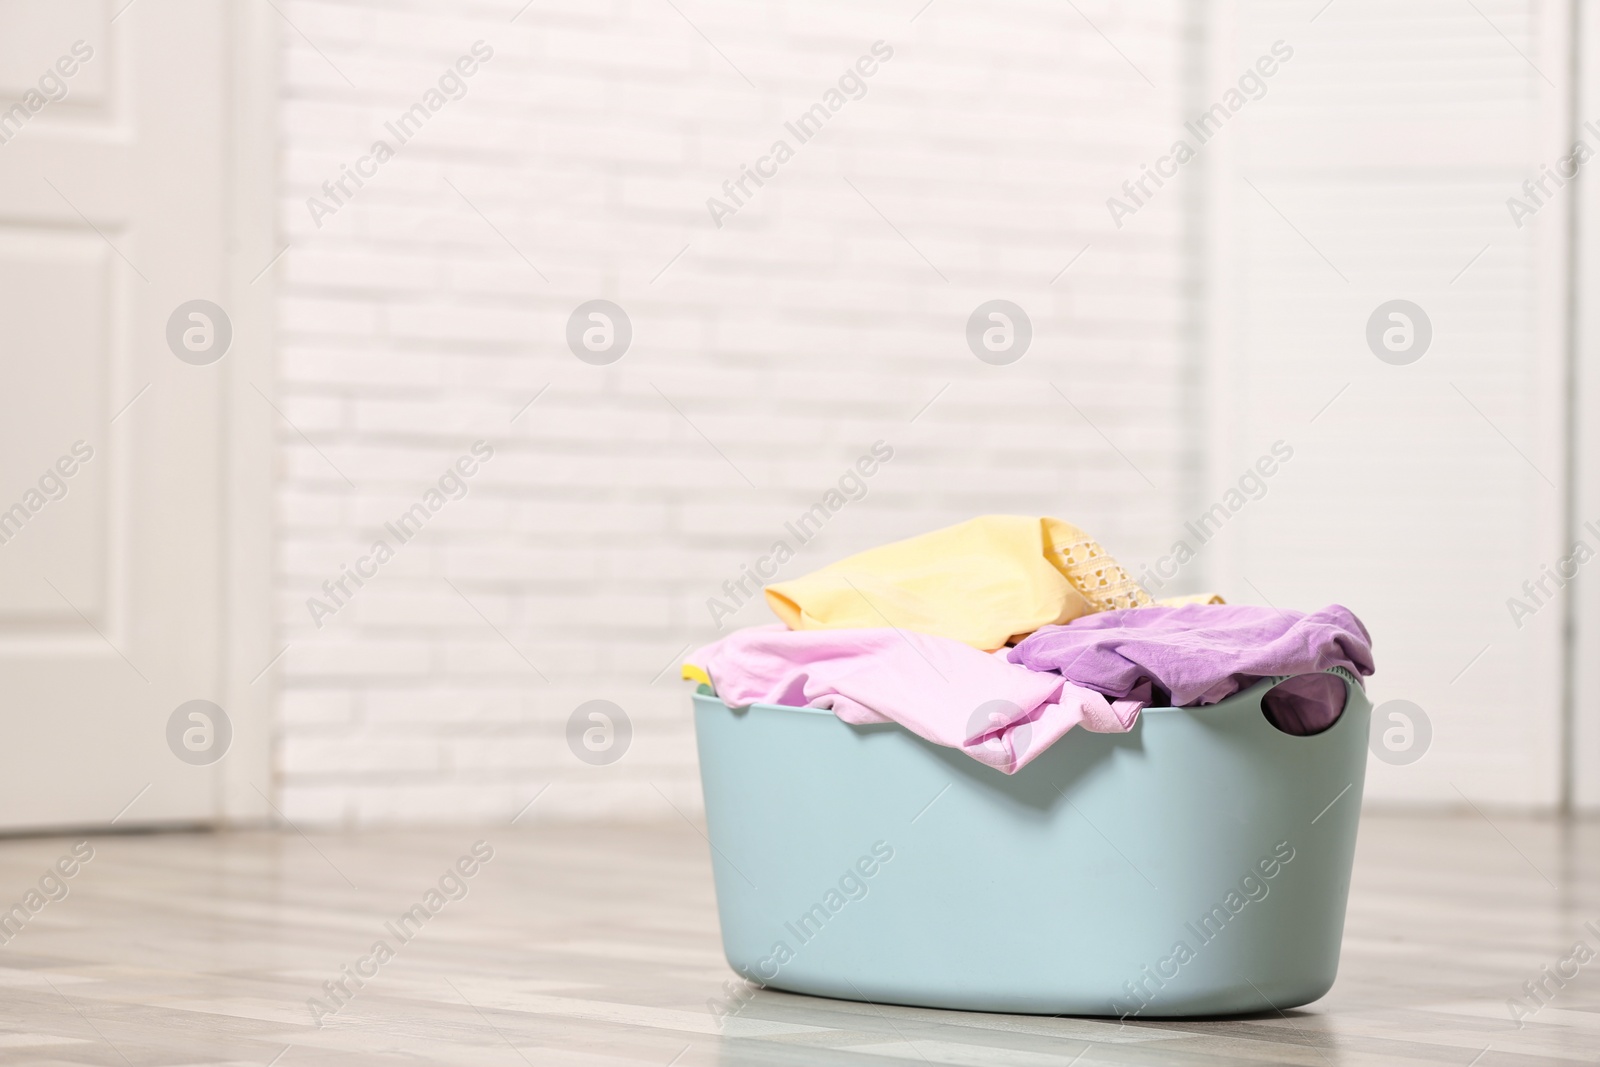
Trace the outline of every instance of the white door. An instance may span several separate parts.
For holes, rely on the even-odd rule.
[[[1368,689],[1392,735],[1376,735],[1366,788],[1371,800],[1551,808],[1562,801],[1564,598],[1528,589],[1567,554],[1564,373],[1567,215],[1576,192],[1547,185],[1532,219],[1511,205],[1527,181],[1572,151],[1568,7],[1519,1],[1484,7],[1410,3],[1333,5],[1315,19],[1245,3],[1219,29],[1206,102],[1218,100],[1276,46],[1293,52],[1204,148],[1213,177],[1210,246],[1213,466],[1196,514],[1213,505],[1280,441],[1294,453],[1205,548],[1214,582],[1244,600],[1309,610],[1335,600],[1354,608],[1372,630],[1378,672]]]
[[[194,0],[0,0],[0,421],[0,788],[0,829],[215,820],[222,813],[231,721],[194,705],[168,730],[175,709],[194,699],[229,704],[224,603],[228,372],[242,341],[214,306],[228,301],[228,222],[229,5]]]

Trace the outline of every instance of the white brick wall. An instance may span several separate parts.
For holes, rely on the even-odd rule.
[[[716,636],[705,603],[879,438],[896,456],[783,572],[794,575],[863,547],[991,511],[1058,514],[1085,526],[1130,559],[1151,556],[1177,527],[1194,466],[1185,177],[1117,232],[1104,201],[1169,141],[1186,108],[1191,31],[1184,4],[1001,2],[907,2],[535,1],[512,23],[520,2],[292,2],[285,54],[282,339],[282,453],[280,582],[284,656],[278,758],[282,807],[292,819],[321,823],[509,817],[544,785],[540,817],[658,817],[700,805],[687,693],[673,668],[684,647]],[[479,437],[494,443],[495,458],[323,628],[312,626],[305,603]],[[350,202],[316,228],[305,203],[480,38],[495,55]],[[704,205],[879,39],[894,58],[719,231]],[[567,751],[563,726],[577,704],[598,697],[621,704],[636,727],[632,748],[613,766],[588,767]],[[1035,324],[1032,350],[1009,368],[981,364],[964,345],[966,317],[991,297],[1019,302]],[[612,367],[582,364],[564,345],[568,314],[593,297],[617,301],[633,319],[633,347]],[[752,603],[734,622],[768,622],[766,608]]]

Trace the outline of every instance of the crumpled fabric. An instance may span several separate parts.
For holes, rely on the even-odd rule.
[[[933,743],[954,748],[1005,773],[1014,774],[1075,726],[1099,733],[1130,731],[1149,692],[1133,688],[1128,699],[1113,700],[1052,673],[1035,671],[1008,661],[1004,650],[990,654],[950,638],[889,628],[792,631],[778,625],[742,629],[689,655],[684,677],[708,677],[717,696],[734,708],[759,703],[827,709],[851,725],[896,722]]]
[[[1339,667],[1360,678],[1374,672],[1370,634],[1352,611],[1336,603],[1309,614],[1251,605],[1190,604],[1172,607],[1155,605],[1083,616],[1064,625],[1043,627],[1008,651],[1009,661],[1033,670],[1056,672],[1062,679],[1115,699],[1128,699],[1147,686],[1154,699],[1179,707],[1214,704],[1265,677],[1313,674]],[[1333,708],[1325,698],[1280,701],[1292,732],[1318,733],[1342,712],[1342,699]]]
[[[1150,603],[1150,598],[1126,570],[1083,530],[1056,518],[990,514],[918,536],[869,549],[802,576],[766,586],[766,598],[775,615],[792,630],[895,628],[950,638],[988,652],[1045,625],[1064,622],[1091,613]]]

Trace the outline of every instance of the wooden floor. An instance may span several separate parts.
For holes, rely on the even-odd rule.
[[[340,836],[267,833],[93,836],[91,860],[75,865],[70,837],[0,841],[0,909],[44,883],[39,910],[0,949],[0,1064],[256,1064],[646,1065],[907,1063],[1004,1065],[1417,1064],[1487,1067],[1600,1062],[1600,957],[1585,967],[1518,1029],[1506,1004],[1583,942],[1600,953],[1600,897],[1600,823],[1562,823],[1464,817],[1364,819],[1340,977],[1330,996],[1306,1009],[1280,1015],[1175,1024],[991,1015],[874,1006],[761,991],[723,1027],[706,1009],[733,976],[720,956],[706,842],[688,824],[641,828],[510,827]],[[421,931],[387,927],[465,856],[471,878],[447,879]],[[353,969],[370,974],[343,1004],[324,988]],[[481,838],[493,857],[476,864],[471,850]],[[64,856],[71,879],[45,877]],[[393,949],[392,959],[370,955],[380,939]]]

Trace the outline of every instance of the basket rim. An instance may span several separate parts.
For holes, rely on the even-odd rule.
[[[1254,697],[1252,701],[1259,711],[1261,698],[1267,690],[1292,676],[1267,676],[1214,704],[1183,706],[1147,706],[1139,712],[1139,716],[1176,714],[1211,713]],[[833,710],[828,708],[806,707],[758,702],[739,706],[729,704],[703,683],[697,683],[693,698],[715,701],[731,711],[758,709],[781,712],[792,712],[835,717]],[[1310,673],[1331,674],[1344,680],[1351,691],[1346,696],[1364,693],[1364,686],[1359,678],[1343,668],[1333,667],[1323,671]]]

